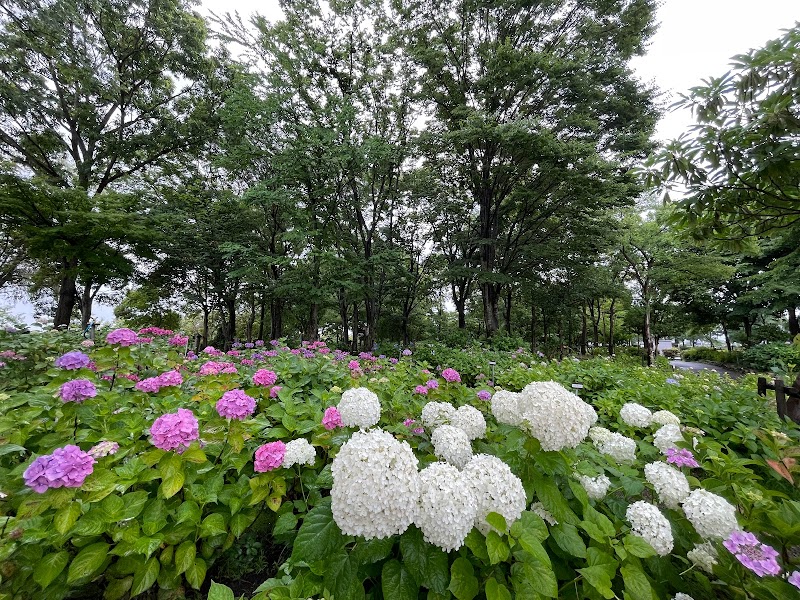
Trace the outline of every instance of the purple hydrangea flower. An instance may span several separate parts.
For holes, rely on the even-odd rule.
[[[410,356],[412,355],[412,351],[409,349],[407,348],[402,351],[402,355],[405,356]]]
[[[414,389],[414,393],[423,395],[427,395],[428,391],[428,387],[421,385],[417,385]]]
[[[416,421],[413,419],[409,419],[411,418],[404,420],[403,425],[406,427],[411,427]]]
[[[399,362],[397,358],[392,357],[392,358],[389,359],[389,362],[394,365],[395,364],[397,364]]]
[[[322,421],[322,423],[326,430],[332,430],[338,427],[342,427],[343,424],[340,413],[336,407],[328,407],[325,411]]]
[[[667,457],[667,462],[682,467],[696,468],[700,466],[694,457],[691,451],[684,449],[680,449],[673,447],[667,449],[666,453]]]
[[[255,342],[255,346],[258,347],[263,347],[264,345],[264,341],[262,340],[256,340]]]
[[[459,373],[454,369],[448,368],[443,370],[441,374],[444,379],[449,382],[461,382],[461,378]]]
[[[87,476],[93,472],[93,466],[96,461],[91,455],[81,450],[77,445],[69,445],[55,450],[51,455],[40,456],[27,468],[23,475],[26,484],[40,494],[50,488],[69,487],[77,488],[81,486]]]
[[[277,397],[282,388],[282,386],[272,386],[270,389],[270,398],[274,398],[273,399]]]
[[[277,380],[277,376],[275,372],[265,369],[259,369],[253,376],[253,380],[254,384],[262,386],[271,386],[275,384]]]
[[[255,347],[255,344],[251,342],[248,342],[244,344],[244,347],[248,349],[251,349]]]
[[[191,410],[181,408],[175,413],[168,413],[157,418],[151,427],[150,431],[153,445],[164,450],[182,450],[189,446],[190,442],[199,438],[199,423]]]
[[[667,384],[674,385],[679,385],[679,383],[676,379],[672,378],[667,378],[666,381]]]
[[[760,577],[767,575],[778,575],[782,569],[775,559],[780,555],[775,549],[760,542],[754,534],[748,532],[734,531],[723,544],[740,562],[744,566]]]
[[[286,449],[284,442],[280,441],[275,441],[263,445],[258,448],[255,453],[254,468],[255,472],[265,472],[273,470],[281,466],[285,455]]]
[[[130,346],[137,343],[139,341],[137,333],[130,329],[126,328],[120,328],[110,332],[106,337],[106,342],[109,344],[117,344],[124,347]]]
[[[72,351],[64,354],[55,361],[55,366],[68,370],[74,370],[87,367],[91,361],[87,355],[79,351]]]
[[[490,391],[486,390],[481,390],[477,392],[477,398],[483,401],[488,401],[491,399],[492,395]]]
[[[158,377],[150,377],[152,378],[147,378],[136,383],[135,389],[147,393],[157,393],[160,389],[162,385]]]
[[[75,379],[77,380],[68,381],[61,385],[59,393],[62,402],[73,402],[80,403],[89,398],[95,397],[97,393],[96,387],[92,381],[84,379]]]
[[[216,410],[221,417],[242,420],[251,415],[255,410],[255,399],[246,394],[243,390],[236,389],[225,392],[216,404]]]
[[[414,434],[420,435],[424,433],[424,428],[418,427],[419,428],[414,428],[413,431]]]
[[[161,374],[157,377],[158,381],[162,387],[175,386],[179,386],[183,383],[183,379],[181,373],[175,370],[171,370],[173,371],[168,371]]]
[[[800,571],[794,571],[787,579],[789,583],[800,589]]]
[[[429,389],[436,389],[439,387],[439,383],[437,379],[432,379],[427,381],[425,385]]]

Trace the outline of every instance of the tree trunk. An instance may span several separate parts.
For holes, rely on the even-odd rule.
[[[484,323],[487,338],[492,338],[499,328],[498,307],[499,291],[497,285],[486,282],[481,285],[483,303]]]
[[[205,348],[208,344],[209,327],[210,315],[210,311],[208,307],[204,304],[202,308],[203,314],[203,323],[202,344]]]
[[[353,336],[351,346],[352,352],[358,352],[359,330],[359,324],[358,303],[353,303]]]
[[[536,327],[537,315],[537,311],[536,306],[532,301],[531,308],[531,338],[530,345],[532,353],[536,353],[537,349]]]
[[[278,298],[272,298],[270,304],[271,330],[271,340],[277,340],[283,337],[283,300]]]
[[[55,329],[64,328],[68,328],[76,302],[77,291],[76,286],[76,278],[74,271],[77,266],[77,260],[73,259],[69,260],[63,258],[62,265],[62,277],[59,288],[58,301],[53,325]]]
[[[309,318],[304,336],[305,340],[313,342],[319,340],[319,304],[312,301],[309,312]]]
[[[350,345],[348,313],[349,315],[348,304],[344,292],[340,290],[339,293],[339,309],[341,321],[342,333],[341,343],[343,347],[349,347]]]
[[[753,322],[749,317],[750,316],[745,316],[743,320],[744,330],[745,330],[746,342],[748,343],[748,347],[751,339]]]
[[[365,333],[363,346],[364,351],[368,352],[372,352],[376,340],[377,318],[377,310],[375,298],[365,297]]]
[[[256,315],[256,308],[255,293],[253,292],[250,296],[250,311],[248,319],[246,326],[246,342],[253,342],[253,332],[255,323]]]
[[[725,322],[721,322],[722,327],[724,336],[727,349],[728,352],[732,352],[732,346],[727,327]]]
[[[581,316],[582,318],[581,334],[580,339],[580,351],[582,355],[587,355],[587,324],[586,303],[584,302],[582,306]]]
[[[615,305],[616,299],[612,299],[609,309],[608,316],[609,320],[608,337],[608,352],[609,356],[614,356],[614,327]]]
[[[597,302],[597,311],[595,314],[595,302],[593,298],[589,305],[590,313],[590,317],[592,322],[593,330],[593,347],[595,348],[599,347],[599,326],[601,315],[601,309],[599,299]]]
[[[266,307],[266,295],[262,293],[260,301],[259,322],[258,339],[263,341],[264,335],[264,331]]]
[[[788,309],[788,318],[789,332],[792,337],[794,337],[800,334],[800,323],[798,322],[797,307],[791,305]]]
[[[513,288],[510,285],[505,298],[505,327],[506,331],[509,336],[511,335],[512,303]]]
[[[456,307],[458,315],[458,328],[462,330],[466,328],[465,311],[465,302],[461,301],[462,302],[456,302]]]
[[[91,291],[93,279],[91,277],[84,283],[80,299],[81,319],[81,331],[85,331],[91,318],[93,300],[94,296]]]
[[[653,341],[651,329],[651,309],[649,303],[645,303],[643,330],[643,340],[647,358],[647,365],[652,366],[655,360],[655,350],[653,346]]]

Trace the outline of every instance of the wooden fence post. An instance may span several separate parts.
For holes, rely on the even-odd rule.
[[[786,400],[783,380],[777,378],[774,383],[776,402],[778,415],[781,419],[785,419],[786,413]]]

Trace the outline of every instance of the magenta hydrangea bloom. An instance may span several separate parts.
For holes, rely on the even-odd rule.
[[[412,419],[409,418],[404,420],[403,425],[406,427],[411,427],[416,421],[413,419]]]
[[[162,387],[175,386],[179,386],[183,383],[183,379],[181,373],[175,370],[171,370],[173,371],[168,371],[161,374],[157,377],[159,383]]]
[[[360,369],[360,363],[356,360],[350,360],[348,363],[348,368],[352,370],[355,370]]]
[[[169,338],[168,343],[171,346],[185,346],[188,344],[189,338],[188,336],[181,336],[179,333]]]
[[[338,427],[342,427],[343,423],[339,412],[337,408],[332,406],[326,409],[322,420],[322,423],[326,430],[332,430]]]
[[[135,389],[147,393],[157,393],[161,387],[161,383],[158,377],[150,377],[152,378],[147,378],[136,383]]]
[[[282,388],[282,386],[272,386],[270,390],[269,396],[273,399],[277,397]]]
[[[410,356],[412,355],[412,351],[409,349],[405,349],[402,351],[402,355],[405,356]]]
[[[492,395],[490,391],[486,390],[481,390],[477,392],[477,398],[483,401],[487,401],[491,400]]]
[[[694,457],[691,451],[684,449],[680,449],[673,447],[667,449],[666,453],[667,457],[667,462],[682,467],[686,467],[695,468],[699,467],[699,464]]]
[[[254,413],[256,404],[255,399],[248,396],[243,390],[236,389],[225,392],[216,404],[216,409],[219,415],[224,418],[243,420]]]
[[[55,360],[55,366],[67,370],[76,370],[81,368],[88,367],[91,361],[87,355],[79,351],[70,351]]]
[[[739,560],[741,564],[761,577],[765,575],[778,575],[782,569],[775,559],[780,555],[774,548],[760,542],[754,534],[747,532],[733,531],[723,545]]]
[[[38,493],[42,493],[51,488],[70,487],[76,488],[82,485],[86,477],[92,473],[95,460],[91,455],[81,450],[78,446],[68,445],[63,448],[56,449],[52,454],[38,457],[25,471],[23,475],[26,485]]]
[[[285,444],[281,441],[275,441],[263,445],[258,448],[255,453],[254,468],[255,472],[266,472],[276,469],[282,465],[286,450]]]
[[[418,427],[419,428],[414,428],[413,431],[414,434],[420,435],[424,433],[424,428]]]
[[[137,333],[130,329],[126,328],[120,328],[110,332],[106,337],[106,342],[109,344],[117,344],[124,347],[130,346],[139,342],[139,339]]]
[[[428,391],[428,387],[421,385],[417,385],[414,389],[414,393],[420,394],[423,395],[427,395]]]
[[[800,571],[794,571],[787,579],[789,583],[800,589]]]
[[[199,438],[199,423],[191,410],[181,408],[175,413],[168,413],[157,418],[151,427],[150,431],[153,445],[164,450],[182,450],[189,446],[190,442]]]
[[[461,382],[461,378],[459,373],[454,369],[448,368],[443,370],[441,374],[444,379],[449,382]]]
[[[276,383],[277,379],[276,373],[270,370],[264,369],[259,369],[253,376],[253,380],[254,384],[262,386],[270,386]]]
[[[78,379],[65,382],[60,388],[59,394],[62,402],[75,402],[80,403],[89,398],[95,397],[97,393],[96,387],[92,381],[84,379]]]
[[[430,379],[425,384],[428,389],[436,389],[440,386],[438,380],[434,379]]]
[[[119,445],[117,442],[109,441],[102,441],[91,448],[88,452],[89,455],[95,458],[101,458],[106,456],[115,454],[119,449]]]

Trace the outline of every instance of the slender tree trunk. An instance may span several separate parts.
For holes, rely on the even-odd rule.
[[[727,327],[725,322],[721,323],[725,340],[726,346],[728,352],[732,352],[732,346]]]
[[[746,341],[749,347],[752,334],[753,321],[747,315],[743,320],[744,329],[745,331]]]
[[[348,304],[344,292],[340,290],[339,293],[339,309],[341,321],[342,333],[342,343],[343,347],[350,347],[349,324],[349,313]]]
[[[593,344],[594,348],[599,347],[599,326],[601,315],[601,309],[600,302],[601,301],[597,300],[597,310],[595,313],[595,302],[593,298],[589,305],[590,311],[590,317],[592,322],[593,332]]]
[[[505,328],[508,335],[511,335],[512,304],[513,289],[510,285],[507,291],[505,299]]]
[[[94,297],[91,290],[93,281],[93,278],[89,277],[83,286],[80,302],[81,316],[81,331],[85,331],[91,318],[93,301]]]
[[[276,340],[283,337],[283,300],[278,298],[272,298],[270,304],[271,330],[271,339]]]
[[[645,307],[643,329],[643,338],[647,359],[647,365],[652,366],[655,360],[652,334],[651,331],[651,310],[649,302],[645,302]]]
[[[580,339],[580,351],[582,355],[587,355],[587,324],[586,303],[584,302],[582,306],[581,316],[582,318],[581,334]]]
[[[537,339],[536,335],[537,315],[537,309],[535,303],[532,302],[531,307],[531,338],[530,342],[531,352],[533,353],[537,352]]]
[[[788,318],[789,332],[792,337],[794,337],[800,334],[800,323],[798,322],[797,307],[791,305],[788,309]]]
[[[612,299],[609,309],[608,316],[609,321],[608,336],[608,352],[609,356],[613,356],[615,347],[614,340],[614,327],[615,309],[615,305],[616,299]]]
[[[259,321],[258,339],[263,341],[264,335],[265,324],[266,302],[266,295],[262,293],[260,298]]]
[[[202,344],[205,348],[208,344],[209,329],[210,313],[208,306],[204,304],[202,308],[203,314],[203,321]]]
[[[364,347],[364,351],[371,352],[374,346],[376,340],[377,318],[377,308],[375,299],[367,297],[365,299],[365,326]]]
[[[236,336],[236,301],[235,297],[230,297],[226,300],[227,322],[227,330],[224,335],[226,339],[226,349],[228,349],[230,345],[234,340]]]
[[[256,315],[256,305],[255,294],[254,292],[250,294],[249,305],[250,310],[248,320],[246,326],[246,342],[253,342],[253,332],[255,323]]]
[[[352,348],[352,352],[358,352],[359,332],[359,318],[358,303],[353,303],[353,331]]]
[[[58,297],[58,301],[53,325],[55,329],[64,328],[68,328],[75,305],[77,293],[76,284],[76,278],[74,271],[77,266],[77,259],[62,259],[62,277],[59,288]]]
[[[465,301],[456,302],[456,307],[458,315],[458,328],[462,330],[466,328],[465,311]]]
[[[319,338],[319,304],[312,301],[309,312],[309,318],[304,336],[305,339],[309,341],[317,341]]]

